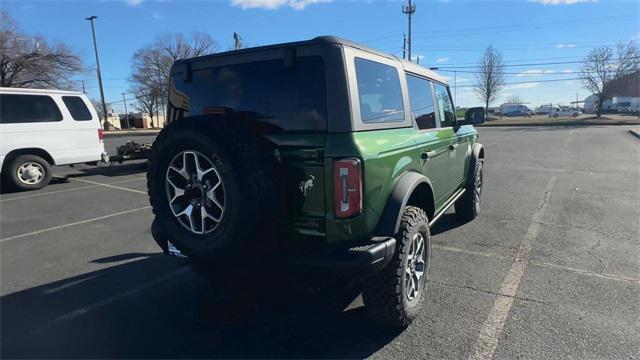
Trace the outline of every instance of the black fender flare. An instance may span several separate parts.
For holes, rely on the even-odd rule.
[[[433,194],[433,187],[431,182],[428,178],[421,174],[416,172],[408,172],[403,174],[391,192],[387,200],[385,207],[376,227],[375,234],[378,236],[393,236],[399,231],[401,219],[403,215],[404,210],[415,189],[422,185],[428,186],[430,194],[430,198],[426,200],[431,202],[431,206],[435,206],[435,200]],[[428,215],[432,217],[433,213]]]
[[[483,145],[479,143],[474,143],[472,148],[470,161],[469,163],[470,165],[467,172],[467,184],[473,184],[475,174],[473,173],[477,160],[481,158],[484,159],[485,155],[485,151]]]

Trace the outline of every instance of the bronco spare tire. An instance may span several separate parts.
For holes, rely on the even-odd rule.
[[[255,249],[274,222],[268,214],[276,214],[275,209],[268,209],[269,205],[273,206],[276,193],[274,186],[273,165],[273,150],[265,139],[238,124],[222,119],[182,119],[171,124],[160,133],[154,143],[147,178],[148,192],[157,223],[167,240],[171,241],[181,252],[195,260],[202,259],[210,260],[212,256],[223,257],[240,248],[250,240],[254,242],[251,247]]]

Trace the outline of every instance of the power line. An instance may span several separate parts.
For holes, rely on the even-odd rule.
[[[501,84],[505,86],[512,85],[526,84],[535,83],[541,83],[554,82],[567,81],[582,80],[586,78],[564,78],[562,79],[538,80],[525,81],[519,82],[512,82]],[[456,86],[461,88],[478,87],[478,85],[464,85],[462,86]]]
[[[560,65],[565,64],[580,64],[584,61],[564,61],[562,62],[554,62],[538,63],[516,64],[508,64],[502,65],[505,67],[513,67],[536,66]],[[456,69],[473,68],[477,68],[477,64],[473,66],[438,66],[439,69]],[[611,61],[617,61],[621,59],[611,59]],[[629,59],[635,59],[640,57],[632,57]]]

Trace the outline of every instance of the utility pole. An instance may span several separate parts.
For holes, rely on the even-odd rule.
[[[234,32],[233,34],[234,42],[234,49],[237,50],[241,49],[242,45],[241,42],[242,38],[241,37],[238,33]]]
[[[81,80],[82,86],[82,90],[84,94],[86,94],[85,81],[83,80]]]
[[[416,7],[412,2],[412,0],[407,0],[408,2],[407,6],[403,6],[402,11],[402,12],[408,16],[408,36],[407,40],[408,56],[409,61],[412,61],[412,25],[412,16],[415,12],[416,11]]]
[[[102,85],[101,73],[100,69],[98,52],[96,40],[94,24],[94,20],[97,19],[97,16],[91,16],[85,19],[91,22],[92,33],[96,62],[97,76],[102,105],[102,109],[104,114],[104,118],[103,127],[105,131],[109,129],[108,117],[106,105],[104,97],[103,84]]]
[[[130,128],[129,115],[127,107],[126,97],[125,96],[125,92],[121,93],[123,97],[124,104],[125,110],[125,116],[127,127],[128,128]]]
[[[406,54],[407,38],[405,33],[403,33],[403,42],[402,53],[403,59],[406,59]]]

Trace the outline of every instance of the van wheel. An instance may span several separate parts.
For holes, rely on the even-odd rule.
[[[21,155],[10,161],[6,169],[6,182],[12,187],[18,190],[32,190],[41,189],[51,181],[52,173],[51,165],[44,159],[35,155]]]
[[[428,218],[424,210],[413,206],[407,206],[401,220],[400,230],[396,236],[398,245],[394,257],[389,265],[366,283],[363,292],[363,300],[368,314],[374,319],[395,327],[406,327],[417,317],[425,299],[426,281],[429,270],[431,244]]]

